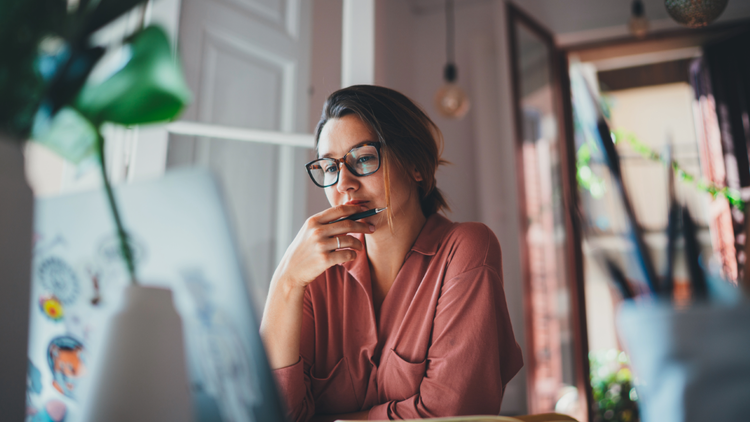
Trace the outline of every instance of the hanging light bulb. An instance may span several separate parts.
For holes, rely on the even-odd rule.
[[[446,43],[447,63],[444,69],[444,79],[445,83],[437,92],[434,99],[436,107],[441,115],[445,117],[460,119],[469,111],[470,105],[469,99],[462,89],[456,84],[457,76],[457,68],[454,61],[454,41],[453,0],[446,0],[446,19],[447,35]]]
[[[672,18],[679,23],[692,28],[698,28],[706,26],[720,16],[723,12],[729,0],[665,0],[665,7]]]
[[[648,21],[645,16],[645,12],[643,2],[640,0],[634,0],[632,4],[631,11],[631,17],[629,23],[629,29],[631,33],[635,36],[639,38],[645,37],[648,31],[649,27]]]
[[[435,105],[442,116],[450,118],[461,118],[467,113],[470,107],[470,103],[467,96],[461,88],[455,84],[457,73],[456,67],[452,62],[445,65],[444,75],[445,83],[437,92],[435,96]]]

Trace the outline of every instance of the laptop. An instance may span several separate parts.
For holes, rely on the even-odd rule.
[[[259,334],[259,326],[245,282],[223,200],[216,181],[207,170],[185,169],[169,172],[160,180],[116,187],[115,191],[124,225],[129,234],[140,284],[171,288],[176,309],[182,318],[195,422],[227,422],[284,421],[284,412]],[[81,387],[94,378],[92,373],[108,318],[120,308],[123,289],[130,283],[122,258],[111,213],[103,190],[37,200],[35,206],[34,238],[27,402],[27,421],[77,421],[82,417],[85,391],[96,386]]]

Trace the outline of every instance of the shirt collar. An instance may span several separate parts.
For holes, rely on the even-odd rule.
[[[446,233],[454,223],[442,215],[436,213],[428,217],[423,227],[410,250],[426,256],[434,256],[439,248],[440,242]],[[356,259],[342,264],[347,271],[366,289],[370,284],[370,268],[366,253],[363,251],[357,253]],[[364,235],[359,233],[350,234],[357,238],[365,245]]]
[[[411,249],[413,251],[427,256],[431,256],[435,255],[440,246],[440,242],[446,233],[454,223],[439,213],[436,213],[429,216],[418,236]]]
[[[370,268],[366,252],[364,249],[361,251],[357,251],[357,256],[353,261],[349,261],[341,264],[362,286],[366,291],[371,292]],[[363,246],[365,245],[365,236],[361,233],[352,233],[351,235],[361,241]]]

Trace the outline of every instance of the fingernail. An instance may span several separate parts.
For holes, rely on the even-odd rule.
[[[360,208],[362,211],[367,211],[368,209],[368,207],[364,205],[361,205]]]
[[[373,232],[377,229],[376,228],[375,226],[371,224],[370,226],[369,224],[369,228],[371,232]]]

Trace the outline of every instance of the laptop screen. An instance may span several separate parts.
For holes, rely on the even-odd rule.
[[[283,421],[283,410],[258,332],[259,324],[253,311],[221,196],[214,180],[207,171],[191,169],[175,171],[156,181],[118,187],[115,191],[124,225],[129,234],[140,284],[170,288],[175,306],[182,319],[195,421]],[[30,420],[80,421],[85,391],[97,387],[90,385],[108,318],[121,307],[122,291],[130,282],[120,254],[118,240],[105,194],[104,190],[36,200],[35,206],[35,228],[29,348],[27,411]]]

